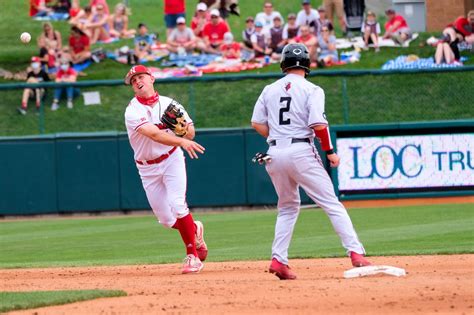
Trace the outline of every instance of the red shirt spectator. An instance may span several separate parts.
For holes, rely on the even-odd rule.
[[[79,37],[71,36],[69,39],[69,45],[76,54],[86,50],[90,45],[90,43],[89,39],[87,35],[82,35]]]
[[[402,28],[407,28],[408,26],[408,25],[405,19],[400,15],[395,15],[393,18],[388,21],[385,25],[385,30],[389,30],[396,22],[399,22],[399,24],[395,29],[391,29],[392,34],[393,33]]]
[[[192,18],[190,26],[193,31],[197,28],[199,24],[201,19],[198,17],[196,16]],[[207,13],[206,12],[205,18],[206,24],[210,22],[210,15]],[[203,37],[203,32],[201,29],[201,31],[196,34],[196,33],[194,34],[198,37]]]
[[[222,44],[221,47],[220,47],[224,57],[228,59],[236,59],[240,57],[240,44],[236,42],[232,42],[231,44]]]
[[[77,76],[77,74],[75,70],[71,67],[69,67],[68,70],[65,71],[60,68],[58,72],[57,73],[56,78],[59,79],[64,78],[62,77]]]
[[[185,1],[183,0],[165,0],[164,3],[164,10],[165,14],[177,14],[184,13],[185,11]]]
[[[224,36],[225,33],[230,31],[230,30],[226,22],[222,20],[220,20],[217,24],[213,24],[210,22],[205,25],[203,30],[202,32],[204,36],[209,38],[211,45],[218,44],[223,40]]]

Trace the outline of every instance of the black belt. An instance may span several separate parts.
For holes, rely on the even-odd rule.
[[[304,142],[307,143],[311,143],[311,140],[308,138],[292,138],[291,143],[300,143]],[[276,144],[276,140],[270,140],[272,141],[268,142],[269,146],[275,146]]]

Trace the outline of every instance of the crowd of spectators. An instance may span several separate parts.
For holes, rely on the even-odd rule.
[[[99,42],[106,43],[120,39],[134,38],[134,47],[130,50],[128,62],[132,64],[154,60],[153,49],[158,46],[181,56],[196,53],[204,53],[220,55],[225,60],[257,61],[264,63],[277,62],[284,46],[289,43],[304,43],[309,50],[312,67],[331,65],[339,61],[334,26],[334,15],[336,16],[343,35],[348,32],[343,8],[343,0],[323,0],[323,5],[317,9],[312,7],[311,0],[301,0],[299,9],[284,18],[271,1],[264,1],[261,13],[245,17],[245,27],[241,35],[242,41],[237,41],[227,21],[229,10],[210,1],[203,0],[197,4],[190,20],[186,19],[186,0],[164,0],[164,24],[166,28],[166,40],[160,42],[157,36],[150,31],[145,23],[139,23],[137,30],[129,28],[130,9],[122,3],[118,3],[111,14],[106,0],[88,0],[86,5],[81,7],[80,0],[30,0],[30,16],[40,18],[62,15],[68,15],[71,27],[66,46],[63,46],[63,38],[60,32],[54,29],[50,22],[44,22],[42,31],[37,40],[39,51],[38,56],[33,58],[28,73],[28,82],[38,82],[45,81],[49,74],[59,82],[74,82],[80,74],[72,68],[90,60],[97,61],[91,49],[91,45]],[[377,53],[381,50],[379,44],[381,39],[390,39],[401,45],[412,38],[412,33],[405,18],[392,9],[385,10],[387,20],[383,32],[374,12],[367,11],[360,30],[364,43],[363,49],[368,50],[371,45]],[[436,63],[450,63],[460,59],[458,44],[462,41],[473,42],[474,10],[466,18],[462,17],[446,27],[442,38],[437,44],[435,56]],[[25,89],[19,113],[26,114],[28,99],[33,98],[38,103],[40,98],[44,96],[44,89]],[[75,89],[59,89],[55,91],[52,109],[57,110],[61,94],[66,94],[68,108],[72,108],[72,100]],[[232,12],[237,12],[233,1]]]

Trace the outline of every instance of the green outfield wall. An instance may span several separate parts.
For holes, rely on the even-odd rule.
[[[0,215],[17,215],[150,209],[133,159],[133,155],[126,133],[116,132],[60,134],[28,137],[0,137]],[[408,149],[391,148],[385,143],[379,151],[367,151],[360,145],[361,149],[351,149],[362,157],[363,151],[373,158],[368,165],[376,176],[367,183],[377,189],[360,190],[358,179],[367,181],[370,175],[361,162],[357,161],[357,170],[347,168],[356,157],[345,157],[349,161],[339,168],[348,174],[346,182],[342,183],[345,174],[340,174],[335,170],[331,170],[336,192],[344,199],[361,199],[386,197],[458,195],[474,194],[470,176],[474,177],[474,140],[474,120],[450,122],[370,125],[332,126],[333,143],[352,148],[352,141],[379,141],[388,139],[388,143],[395,143],[389,137],[409,141]],[[210,207],[272,205],[278,200],[264,167],[250,162],[256,152],[265,152],[267,148],[266,141],[251,129],[198,129],[196,140],[206,147],[206,153],[197,160],[186,159],[188,174],[187,200],[191,207]],[[427,188],[410,186],[417,168],[427,170],[431,160],[443,162],[435,171],[449,179],[456,173],[460,181]],[[421,145],[416,142],[418,138],[424,143],[434,137],[440,139],[452,134],[445,153],[421,152]],[[387,168],[393,179],[387,176],[377,163],[377,159],[382,159],[383,165],[387,165],[384,150],[393,153],[393,168]],[[310,203],[309,198],[302,192],[302,203]],[[461,143],[453,149],[453,141]],[[386,181],[396,186],[384,186]]]

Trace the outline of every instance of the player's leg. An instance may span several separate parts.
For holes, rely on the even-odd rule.
[[[278,213],[275,228],[274,240],[272,246],[272,263],[270,267],[270,272],[274,273],[281,279],[295,279],[296,275],[289,270],[288,263],[288,251],[291,241],[295,225],[299,214],[300,202],[300,198],[297,183],[289,176],[290,170],[288,170],[287,163],[284,156],[279,157],[277,155],[266,167],[268,174],[269,174],[278,196]]]
[[[144,166],[139,168],[142,183],[146,193],[148,201],[156,218],[158,219],[159,223],[168,228],[172,228],[176,224],[176,219],[172,211],[167,198],[166,188],[163,182],[163,179],[161,175],[157,175],[157,171],[155,170],[159,167],[154,165],[155,166]]]
[[[316,148],[312,147],[302,151],[294,157],[293,161],[296,167],[299,171],[297,175],[297,181],[302,187],[311,199],[326,212],[336,232],[339,236],[345,249],[349,252],[354,252],[360,254],[365,254],[365,250],[358,237],[346,209],[338,199],[335,194],[332,182],[327,172],[324,168],[319,158],[316,154]]]
[[[176,223],[174,227],[178,229],[186,248],[187,255],[183,269],[183,273],[199,272],[203,267],[198,255],[196,243],[196,226],[192,215],[189,210],[186,200],[186,194],[187,180],[186,169],[183,152],[178,150],[168,158],[163,166],[163,181],[166,188],[168,201],[173,213],[176,218]]]

